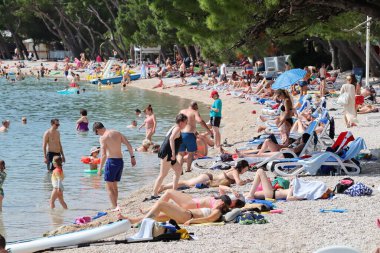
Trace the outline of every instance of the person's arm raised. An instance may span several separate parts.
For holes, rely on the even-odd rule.
[[[132,145],[130,143],[124,135],[120,133],[121,137],[121,139],[122,143],[126,145],[129,152],[131,158],[131,162],[132,166],[135,166],[136,164],[136,162],[133,149]]]

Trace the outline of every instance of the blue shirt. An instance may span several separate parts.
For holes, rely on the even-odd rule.
[[[210,110],[210,117],[220,117],[222,116],[221,111],[222,113],[222,101],[220,99],[216,99],[213,103],[211,107],[212,109],[215,108],[213,109],[218,109],[218,112],[213,111],[215,110]]]

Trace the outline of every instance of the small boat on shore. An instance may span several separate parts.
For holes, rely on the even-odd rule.
[[[101,78],[100,80],[102,84],[107,84],[109,82],[115,84],[121,83],[122,79],[122,76],[115,76],[117,77]],[[137,80],[142,76],[139,74],[130,74],[131,81],[132,80]],[[98,84],[99,79],[92,79],[90,82],[93,84]]]
[[[14,253],[29,253],[61,247],[65,247],[85,243],[89,243],[94,242],[108,238],[126,232],[130,229],[131,225],[128,220],[122,220],[98,227],[84,230],[76,232],[70,233],[54,236],[28,241],[24,241],[8,245],[7,248],[8,251]]]

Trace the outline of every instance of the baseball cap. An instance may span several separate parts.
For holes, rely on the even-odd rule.
[[[218,92],[215,90],[213,90],[210,95],[211,99],[212,97],[213,99],[214,95],[218,95],[219,96]]]

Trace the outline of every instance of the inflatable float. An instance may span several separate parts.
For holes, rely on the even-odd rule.
[[[63,95],[75,94],[80,90],[77,88],[68,88],[70,89],[61,90],[57,91],[57,93]]]
[[[81,160],[82,163],[89,164],[99,164],[101,163],[101,159],[99,158],[92,158],[91,160],[91,157],[82,157]]]
[[[122,220],[109,224],[99,227],[80,231],[71,233],[54,236],[50,237],[42,238],[30,241],[22,242],[8,245],[7,248],[8,251],[14,253],[29,253],[61,247],[65,247],[85,243],[97,242],[95,241],[102,240],[126,232],[130,229],[131,225],[128,220]]]

